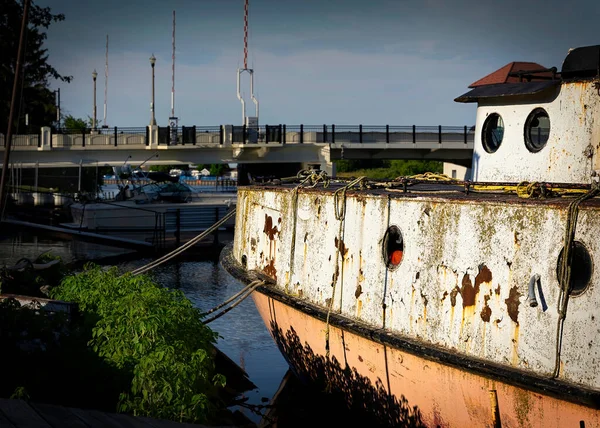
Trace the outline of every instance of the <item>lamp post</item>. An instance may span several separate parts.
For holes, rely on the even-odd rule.
[[[151,111],[151,119],[150,123],[151,127],[156,125],[155,114],[154,104],[155,98],[155,65],[156,59],[154,55],[152,54],[150,58],[150,62],[152,70],[152,90]]]
[[[96,97],[96,87],[97,73],[95,69],[94,70],[92,74],[93,80],[93,117],[92,130],[94,131],[96,130],[97,118]]]

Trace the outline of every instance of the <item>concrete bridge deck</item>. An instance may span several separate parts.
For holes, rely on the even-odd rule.
[[[165,165],[184,163],[273,163],[296,162],[327,164],[339,159],[416,159],[446,161],[468,166],[471,162],[475,132],[469,127],[371,126],[338,126],[334,125],[310,126],[266,125],[254,128],[223,125],[214,127],[184,127],[173,129],[151,126],[143,128],[111,128],[94,130],[52,132],[51,128],[43,127],[39,134],[13,136],[10,160],[24,167],[62,167],[102,165],[120,165],[127,161],[132,164]],[[4,152],[4,136],[0,134],[0,152]]]

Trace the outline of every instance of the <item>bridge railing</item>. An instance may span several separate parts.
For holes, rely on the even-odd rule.
[[[40,134],[13,134],[12,139],[12,146],[23,147],[39,147],[41,139]],[[0,147],[5,147],[5,142],[6,138],[4,134],[0,134]]]
[[[231,140],[233,144],[250,144],[254,143],[273,144],[301,144],[306,143],[357,144],[382,143],[395,144],[442,143],[461,143],[468,144],[474,141],[474,127],[460,126],[427,126],[353,125],[302,125],[263,125],[252,127],[234,125]]]
[[[96,129],[88,128],[80,128],[76,129],[68,128],[60,128],[55,130],[51,130],[50,141],[51,147],[56,148],[84,147],[89,146],[121,146],[125,145],[134,146],[148,145],[149,136],[147,127],[105,127]]]
[[[225,125],[205,126],[156,127],[154,136],[150,135],[151,127],[113,127],[74,129],[51,129],[49,142],[50,148],[93,147],[100,148],[104,146],[146,146],[150,144],[167,145],[208,145],[221,146],[225,144],[334,144],[430,144],[472,144],[474,140],[474,127],[462,126],[428,126],[352,125],[306,125],[266,124],[253,127]],[[41,147],[42,138],[37,133],[24,135],[13,135],[12,146],[23,147]],[[5,137],[0,133],[0,148],[5,146]]]

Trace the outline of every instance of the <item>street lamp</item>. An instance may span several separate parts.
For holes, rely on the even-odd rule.
[[[97,120],[96,95],[96,85],[97,75],[98,75],[95,69],[94,70],[92,74],[93,80],[93,119],[92,128],[95,132],[96,128]]]
[[[152,126],[156,126],[155,113],[154,105],[155,97],[155,67],[156,59],[153,53],[150,58],[150,62],[152,70],[152,90],[151,111],[151,120],[150,125]]]

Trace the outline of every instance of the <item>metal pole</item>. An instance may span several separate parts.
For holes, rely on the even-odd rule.
[[[92,74],[93,80],[93,119],[92,128],[95,132],[96,129],[97,123],[97,116],[96,95],[96,87],[97,73],[95,69],[94,70]]]
[[[150,125],[152,126],[156,126],[155,113],[154,103],[155,101],[155,65],[156,59],[154,55],[152,54],[151,58],[150,56],[150,60],[152,71],[152,90],[151,111],[151,120]]]
[[[23,46],[25,31],[27,27],[27,19],[30,1],[31,0],[24,0],[23,15],[19,42],[17,56],[11,101],[5,145],[5,148],[3,164],[0,181],[0,221],[4,216],[6,193],[6,178],[9,162],[10,151],[12,142],[12,138],[14,115],[16,108],[16,101],[18,90],[19,77],[21,70],[21,61],[23,50]]]

